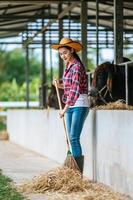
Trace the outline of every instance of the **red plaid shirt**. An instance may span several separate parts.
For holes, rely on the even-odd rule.
[[[80,94],[87,94],[88,92],[88,86],[87,75],[85,69],[85,67],[78,61],[76,60],[75,59],[71,65],[66,67],[64,73],[63,78],[64,90],[64,94],[62,98],[62,101],[66,104],[73,106],[78,98]]]

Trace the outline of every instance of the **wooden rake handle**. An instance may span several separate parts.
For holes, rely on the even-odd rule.
[[[67,145],[68,151],[70,151],[70,147],[68,138],[66,126],[64,116],[62,118],[63,124],[65,135]],[[59,90],[57,84],[57,80],[54,81],[57,95],[60,112],[62,109],[61,100],[60,99]]]

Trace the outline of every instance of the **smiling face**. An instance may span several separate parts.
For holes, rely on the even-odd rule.
[[[71,47],[71,49],[65,47],[61,47],[60,49],[59,47],[59,52],[61,59],[65,62],[63,63],[67,64],[71,63],[74,58],[73,55],[73,51],[74,51]]]

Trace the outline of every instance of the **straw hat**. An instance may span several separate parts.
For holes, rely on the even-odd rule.
[[[62,38],[59,44],[55,44],[51,45],[51,48],[57,50],[61,47],[67,46],[72,48],[77,52],[81,50],[82,49],[82,45],[78,42],[71,40],[73,39],[67,38]]]

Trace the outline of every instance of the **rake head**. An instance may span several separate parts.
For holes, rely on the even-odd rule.
[[[67,167],[71,169],[80,171],[80,170],[75,159],[74,158],[71,154],[68,154],[64,162],[64,167]]]

